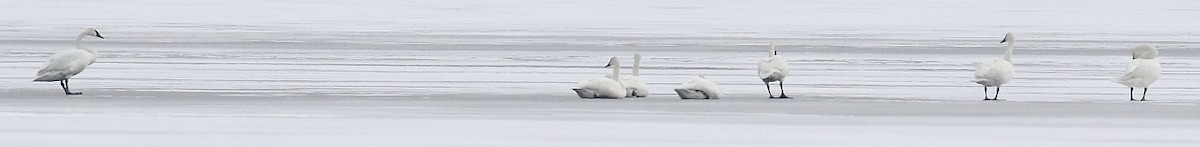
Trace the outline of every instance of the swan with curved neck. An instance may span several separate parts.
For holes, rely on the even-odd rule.
[[[581,98],[608,98],[617,99],[627,97],[627,90],[620,80],[619,72],[620,70],[620,64],[617,57],[611,57],[609,63],[604,67],[609,68],[609,67],[613,68],[612,72],[609,76],[593,78],[579,82],[573,89]]]
[[[1013,66],[1011,58],[1014,47],[1015,39],[1015,34],[1009,32],[1000,43],[1007,43],[1005,54],[1002,59],[994,59],[981,62],[977,67],[972,81],[983,86],[985,95],[984,100],[998,100],[998,97],[1001,85],[1005,84],[1011,80],[1014,72]],[[988,87],[996,87],[996,94],[991,98],[988,97]]]
[[[77,36],[75,41],[76,49],[63,50],[52,55],[43,67],[38,71],[37,75],[38,77],[32,81],[41,82],[48,82],[59,81],[60,85],[63,89],[65,94],[70,95],[78,95],[83,93],[75,92],[70,92],[69,85],[69,79],[83,71],[88,66],[94,62],[97,56],[94,50],[87,48],[82,45],[82,39],[88,36],[93,36],[101,39],[105,39],[95,28],[87,28]]]
[[[1149,86],[1155,82],[1161,75],[1161,65],[1155,58],[1159,55],[1156,47],[1148,45],[1142,45],[1133,49],[1132,52],[1133,60],[1127,67],[1123,74],[1112,79],[1112,81],[1123,85],[1130,88],[1130,100],[1134,102],[1134,92],[1135,88],[1143,88],[1143,93],[1141,101],[1145,101],[1146,94]]]

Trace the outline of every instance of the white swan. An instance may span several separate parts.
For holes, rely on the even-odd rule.
[[[611,76],[597,77],[579,82],[573,90],[582,98],[612,98],[616,99],[623,98],[627,95],[625,86],[620,82],[619,74],[620,64],[617,57],[612,57],[609,62],[605,67],[609,67],[613,68]]]
[[[1130,100],[1134,101],[1134,89],[1138,87],[1143,88],[1143,95],[1140,101],[1145,101],[1145,96],[1149,86],[1157,80],[1161,75],[1161,64],[1155,59],[1158,54],[1157,50],[1154,46],[1146,45],[1141,45],[1133,49],[1133,60],[1127,67],[1123,74],[1111,80],[1115,82],[1130,87]]]
[[[82,44],[82,39],[86,36],[94,36],[98,38],[104,39],[95,28],[87,28],[77,36],[75,41],[76,49],[63,50],[52,55],[43,67],[38,71],[37,75],[38,77],[32,81],[41,82],[48,82],[59,81],[60,85],[63,89],[65,94],[70,95],[76,95],[83,94],[78,92],[74,93],[70,92],[69,87],[69,78],[80,73],[88,66],[94,62],[97,56],[95,51],[85,47]]]
[[[682,99],[719,99],[721,96],[721,92],[717,85],[713,82],[707,79],[703,76],[699,76],[697,77],[693,77],[691,80],[681,84],[680,88],[674,89],[677,93]]]
[[[980,84],[984,86],[985,98],[984,100],[998,100],[998,97],[1001,85],[1005,84],[1011,80],[1014,72],[1012,63],[1011,62],[1011,57],[1014,46],[1014,40],[1015,36],[1011,32],[1006,34],[1005,38],[1000,43],[1008,42],[1005,54],[1004,59],[993,59],[981,62],[977,67],[974,76],[973,82]],[[987,96],[988,87],[996,87],[996,93],[994,97],[990,99]]]
[[[783,82],[784,78],[788,75],[788,64],[785,57],[777,55],[776,45],[774,42],[770,42],[769,56],[761,61],[758,66],[759,72],[759,76],[767,87],[768,93],[770,96],[770,98],[789,98],[785,93],[783,89]],[[779,82],[781,94],[779,97],[775,97],[771,92],[769,83],[777,81]]]
[[[622,80],[624,86],[625,85],[628,92],[627,97],[646,97],[648,94],[647,84],[641,80],[639,75],[641,55],[639,52],[635,52],[634,57],[634,61],[632,71],[632,76],[626,79]]]

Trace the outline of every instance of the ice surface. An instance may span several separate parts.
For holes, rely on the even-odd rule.
[[[1200,30],[1199,1],[1098,1],[1076,2],[1025,0],[1001,1],[968,0],[964,1],[905,0],[893,1],[843,0],[786,1],[782,0],[732,1],[708,0],[621,1],[529,0],[501,1],[444,0],[440,1],[251,1],[219,0],[190,2],[133,0],[129,1],[4,1],[0,14],[0,130],[0,146],[256,146],[404,145],[513,146],[884,146],[900,144],[938,146],[1197,146],[1199,91],[1194,81],[1200,81]],[[641,78],[648,83],[652,94],[645,99],[581,100],[569,89],[576,81],[605,74],[604,62],[613,55],[627,61],[634,50],[643,53]],[[56,83],[29,82],[51,53],[72,47],[70,40],[85,27],[97,27],[107,39],[84,43],[100,52],[98,61],[71,81],[73,89],[85,95],[64,97]],[[1152,44],[1160,47],[1164,76],[1151,88],[1147,102],[1127,102],[1128,89],[1106,80],[1119,74],[1129,60],[1128,49],[1141,44]],[[979,86],[969,81],[975,62],[1003,56],[1000,41],[1006,31],[1020,35],[1013,58],[1016,74],[1000,96],[1004,102],[977,102],[983,97]],[[789,58],[791,73],[784,86],[793,100],[770,100],[754,69],[769,41],[780,42],[780,54]],[[694,75],[703,75],[721,85],[725,98],[712,101],[679,100],[671,89]]]

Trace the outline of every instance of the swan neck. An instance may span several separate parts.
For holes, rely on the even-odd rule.
[[[619,71],[621,67],[619,63],[617,64],[615,64],[612,66],[613,70],[612,76],[613,80],[620,81],[619,72]]]
[[[82,33],[78,35],[75,40],[75,44],[78,50],[79,49],[86,49],[82,44],[82,39],[87,35],[84,33]]]
[[[1014,48],[1014,44],[1015,42],[1011,40],[1009,40],[1006,48],[1005,55],[1004,59],[1007,61],[1011,62],[1011,56]]]
[[[632,70],[633,76],[639,76],[640,64],[640,57],[636,57],[634,60],[633,66]]]

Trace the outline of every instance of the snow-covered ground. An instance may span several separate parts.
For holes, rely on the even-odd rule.
[[[1200,1],[1120,1],[1064,2],[1029,0],[999,1],[861,0],[801,1],[772,0],[750,1],[588,1],[528,0],[506,1],[325,1],[219,0],[190,2],[134,1],[37,1],[3,2],[0,20],[0,146],[181,146],[240,146],[263,145],[314,146],[346,145],[411,146],[445,145],[472,146],[797,146],[875,146],[900,144],[914,146],[1197,146],[1200,138],[1190,132],[1200,131],[1200,67],[1200,20]],[[609,57],[618,56],[628,66],[634,51],[643,52],[642,77],[653,91],[648,99],[580,100],[568,88],[578,81],[608,73],[603,67]],[[29,82],[46,58],[56,50],[72,48],[71,39],[85,27],[97,27],[107,40],[88,40],[85,44],[99,51],[100,60],[71,81],[73,90],[85,95],[64,96],[56,83]],[[1122,71],[1130,56],[1126,50],[1140,44],[1159,45],[1165,74],[1149,93],[1150,102],[1127,102],[1128,89],[1107,80]],[[1001,40],[1005,31],[1018,34],[1015,56],[1016,76],[999,97],[1008,101],[982,102],[980,86],[969,82],[975,62],[1002,56]],[[767,41],[780,42],[780,54],[790,59],[792,73],[785,83],[791,100],[769,100],[755,70],[756,61],[766,56]],[[727,98],[709,101],[679,101],[670,89],[699,74],[720,84]]]

